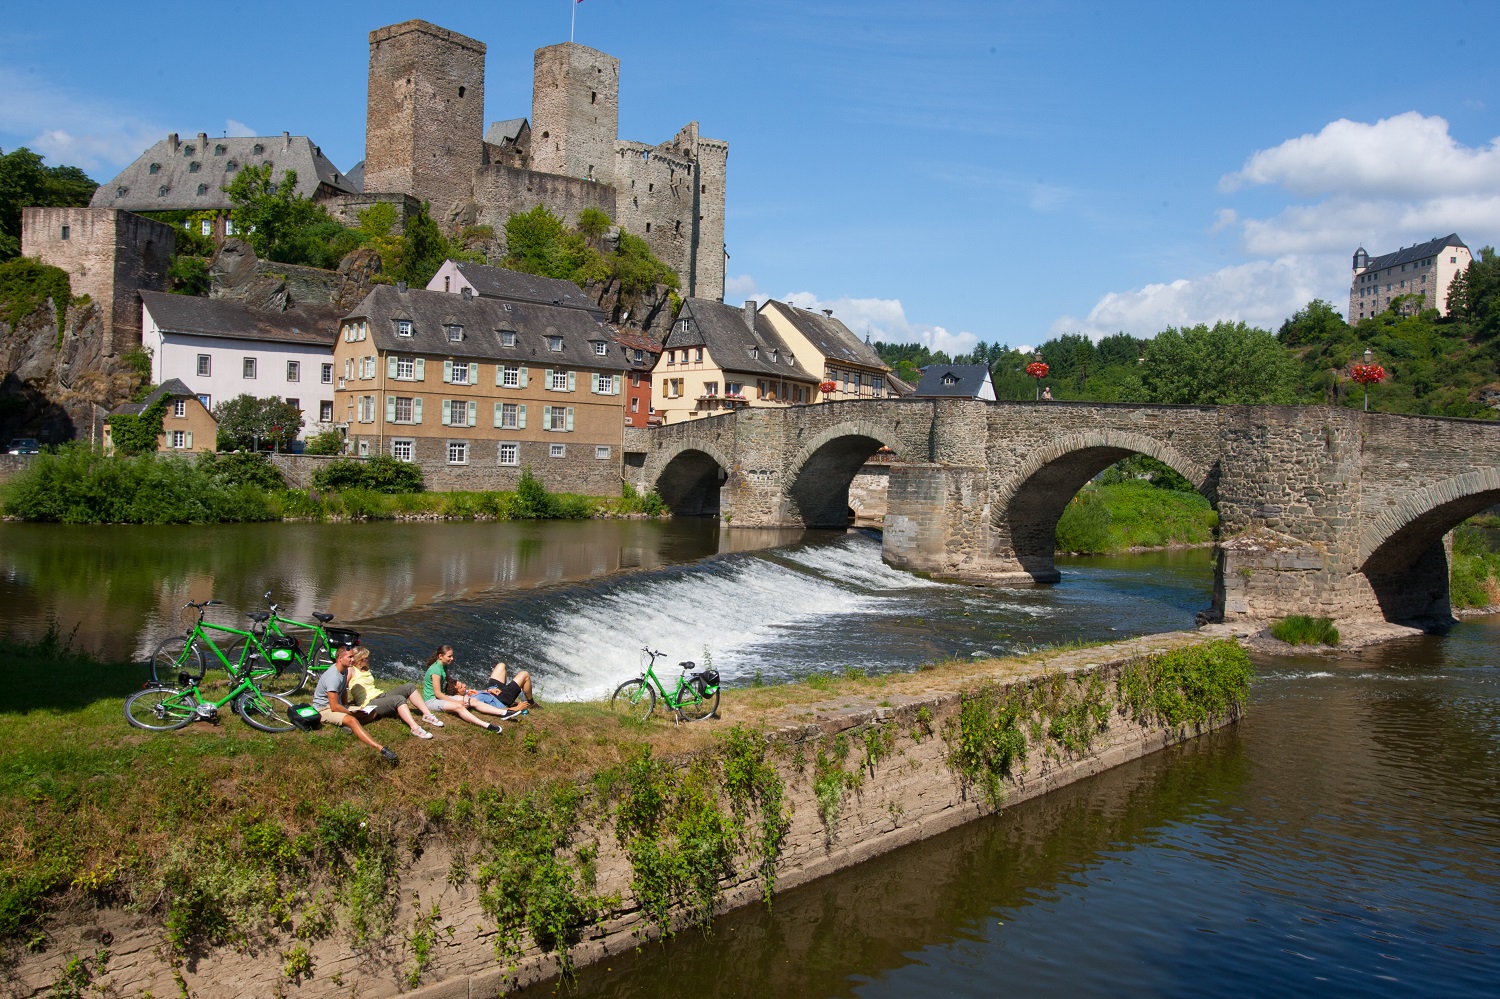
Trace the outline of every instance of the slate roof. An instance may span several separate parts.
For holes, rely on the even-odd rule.
[[[894,396],[910,396],[916,391],[916,387],[898,377],[893,373],[888,373],[886,377],[888,387]]]
[[[769,300],[762,309],[776,309],[818,350],[828,359],[882,369],[887,367],[872,346],[863,342],[839,320],[823,313],[806,310],[775,300]]]
[[[1436,255],[1449,246],[1468,248],[1455,232],[1445,237],[1436,237],[1432,240],[1377,257],[1370,258],[1366,268],[1367,272],[1422,260]]]
[[[982,364],[968,365],[941,365],[933,364],[926,368],[914,394],[918,397],[952,397],[977,398],[989,375],[988,367]],[[950,385],[943,382],[951,375],[956,382]]]
[[[183,397],[196,398],[196,394],[180,379],[172,378],[161,384],[140,402],[122,404],[111,410],[111,415],[137,415],[164,396],[172,398]]]
[[[323,183],[340,192],[358,193],[359,189],[322,154],[320,148],[305,136],[243,137],[209,138],[202,133],[182,139],[174,132],[152,146],[113,179],[97,188],[90,205],[95,208],[114,208],[140,212],[174,210],[211,210],[232,208],[224,189],[241,167],[271,163],[277,180],[287,169],[297,172],[297,193],[310,198]]]
[[[142,301],[157,326],[166,332],[237,339],[316,345],[331,348],[335,341],[343,311],[334,306],[303,306],[281,312],[257,309],[240,302],[141,290]]]
[[[478,296],[516,302],[528,302],[586,310],[600,320],[604,318],[602,310],[586,293],[570,280],[549,278],[502,268],[471,263],[456,263],[458,271],[473,287]]]
[[[753,331],[743,309],[707,299],[691,298],[686,301],[664,345],[665,349],[704,346],[712,360],[725,371],[815,382],[819,379],[792,352],[764,316],[756,315]]]
[[[651,371],[663,349],[663,345],[653,337],[638,330],[622,330],[611,327],[617,342],[623,349],[632,369],[644,371]],[[643,350],[643,361],[637,365],[633,359],[635,350]]]
[[[363,193],[364,189],[365,167],[365,161],[361,160],[347,171],[344,177],[345,182],[357,192]]]
[[[615,340],[614,333],[584,310],[531,303],[509,302],[477,296],[469,299],[450,293],[413,289],[404,292],[386,284],[375,287],[346,318],[367,320],[370,338],[379,352],[436,355],[496,361],[510,361],[622,371],[630,367],[625,351]],[[397,320],[409,320],[412,324],[412,336],[397,335]],[[451,341],[446,326],[463,326],[463,340]],[[548,336],[562,336],[562,351],[549,350]],[[516,332],[516,346],[505,347],[502,331]],[[595,353],[594,342],[603,340],[607,345],[605,355]]]
[[[484,141],[490,144],[498,146],[515,141],[527,123],[527,118],[515,118],[491,123],[484,135]]]

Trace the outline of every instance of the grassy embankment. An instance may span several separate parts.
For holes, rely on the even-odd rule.
[[[1455,608],[1479,608],[1489,606],[1500,606],[1500,553],[1494,550],[1483,532],[1465,524],[1455,532],[1450,577],[1450,601]],[[1483,523],[1482,518],[1474,518],[1473,522]]]
[[[205,455],[196,460],[171,456],[110,457],[83,446],[68,446],[38,456],[0,491],[0,508],[6,516],[38,522],[148,524],[417,519],[585,519],[598,516],[659,515],[664,507],[654,494],[642,496],[627,487],[623,497],[597,497],[549,492],[525,469],[516,491],[427,493],[421,490],[420,472],[386,458],[363,465],[345,461],[351,473],[324,488],[288,489],[280,473],[260,455]],[[404,474],[381,476],[386,470]],[[375,473],[360,478],[361,470]]]
[[[1155,548],[1205,543],[1213,540],[1218,518],[1206,499],[1196,492],[1163,488],[1143,480],[1088,485],[1069,503],[1057,525],[1056,542],[1058,551],[1086,554],[1115,554],[1137,548]]]
[[[622,720],[597,704],[550,704],[497,735],[453,722],[428,743],[416,740],[396,721],[377,722],[372,730],[401,756],[394,769],[340,730],[266,736],[231,718],[170,733],[147,733],[127,727],[120,704],[143,677],[138,664],[105,665],[70,650],[54,636],[37,644],[0,643],[0,679],[8,693],[0,713],[8,747],[0,760],[0,943],[13,960],[21,948],[46,949],[51,926],[72,908],[119,907],[160,921],[166,953],[178,962],[221,945],[262,947],[291,980],[312,971],[308,944],[328,936],[402,955],[408,985],[418,985],[441,913],[424,914],[411,927],[395,924],[400,872],[414,852],[446,845],[453,858],[450,881],[477,883],[486,915],[500,928],[498,956],[515,953],[527,938],[565,958],[582,931],[621,902],[599,895],[592,868],[597,848],[578,835],[585,818],[611,823],[632,864],[631,892],[652,920],[665,924],[673,904],[706,918],[718,891],[718,878],[742,857],[762,870],[768,896],[788,818],[782,773],[807,773],[825,822],[863,778],[866,763],[889,754],[899,738],[945,738],[957,776],[988,791],[1001,787],[1016,760],[1085,749],[1110,716],[1103,678],[1074,682],[1041,668],[1054,649],[1003,665],[956,661],[892,676],[866,677],[857,670],[800,684],[729,691],[717,723],[689,726]],[[1135,718],[1177,724],[1220,716],[1243,701],[1250,671],[1242,649],[1213,642],[1138,660],[1121,675],[1115,697]],[[966,695],[961,717],[942,727],[920,712],[910,733],[890,722],[851,742],[842,737],[795,750],[756,734],[769,721],[785,721],[788,706],[856,700],[873,705],[896,694],[970,688],[988,665],[990,678]],[[1004,676],[1036,678],[1008,691],[994,682]],[[87,961],[73,968],[78,976],[93,974]]]

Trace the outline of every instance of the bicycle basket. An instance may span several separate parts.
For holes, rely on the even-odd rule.
[[[335,628],[324,628],[324,630],[330,643],[335,649],[348,644],[355,646],[360,646],[360,632],[351,629]]]
[[[297,704],[288,709],[287,714],[289,720],[299,729],[305,731],[310,731],[319,727],[321,723],[321,717],[319,711],[310,704]]]
[[[300,651],[300,644],[295,636],[275,635],[264,643],[271,661],[279,665],[293,661]]]

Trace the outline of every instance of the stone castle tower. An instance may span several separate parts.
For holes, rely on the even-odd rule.
[[[725,274],[724,231],[727,142],[701,137],[694,121],[667,142],[655,145],[618,139],[620,63],[605,53],[570,42],[536,50],[530,127],[502,122],[485,135],[483,113],[485,44],[415,19],[371,31],[364,193],[399,194],[430,202],[434,218],[451,226],[483,224],[502,234],[509,215],[543,205],[572,224],[586,207],[598,207],[631,233],[644,238],[659,258],[678,272],[688,296],[722,299]]]

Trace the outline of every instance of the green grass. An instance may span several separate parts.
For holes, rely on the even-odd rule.
[[[1315,618],[1305,615],[1293,615],[1280,620],[1271,626],[1271,634],[1279,640],[1292,645],[1308,645],[1321,644],[1335,647],[1340,642],[1340,634],[1330,618],[1322,617]]]
[[[1112,554],[1139,547],[1151,548],[1213,541],[1218,516],[1201,494],[1161,488],[1143,480],[1085,487],[1068,505],[1056,527],[1056,546],[1059,551],[1089,554]]]
[[[1500,604],[1500,554],[1492,550],[1484,533],[1471,527],[1459,527],[1454,536],[1453,556],[1450,568],[1450,601],[1454,608],[1480,608]]]

